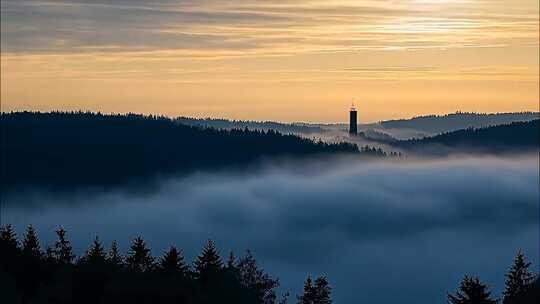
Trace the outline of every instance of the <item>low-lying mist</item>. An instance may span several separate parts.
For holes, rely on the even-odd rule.
[[[21,234],[26,224],[34,224],[45,244],[53,244],[54,230],[59,224],[65,228],[78,253],[82,253],[96,233],[106,244],[116,238],[124,250],[128,247],[130,239],[140,234],[147,240],[155,255],[160,255],[169,245],[174,244],[183,249],[188,261],[198,254],[207,238],[215,239],[224,257],[230,249],[240,254],[248,248],[268,272],[280,278],[283,290],[290,290],[292,295],[299,293],[306,275],[326,274],[334,288],[335,303],[420,303],[444,303],[447,291],[453,291],[464,274],[479,275],[498,296],[504,281],[504,274],[518,248],[522,248],[538,270],[539,208],[539,164],[537,155],[507,158],[471,157],[437,159],[426,161],[406,159],[368,162],[350,158],[292,162],[270,163],[247,172],[230,173],[224,172],[194,174],[184,178],[164,180],[156,187],[144,192],[126,188],[101,192],[91,191],[67,195],[40,192],[11,195],[3,199],[2,222],[13,224]]]

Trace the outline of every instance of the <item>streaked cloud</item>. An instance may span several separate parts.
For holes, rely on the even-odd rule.
[[[291,53],[321,51],[352,51],[360,49],[404,49],[469,47],[491,45],[512,45],[529,46],[538,44],[538,7],[529,3],[527,12],[515,7],[503,10],[491,9],[480,1],[469,1],[419,4],[414,1],[253,1],[79,1],[10,1],[2,1],[2,50],[7,53],[50,52],[66,53],[96,51],[200,50],[223,51],[256,51],[260,53]]]

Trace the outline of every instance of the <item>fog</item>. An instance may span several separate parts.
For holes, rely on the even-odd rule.
[[[182,248],[189,262],[199,252],[208,238],[215,239],[223,257],[232,249],[239,254],[249,248],[266,271],[279,278],[282,285],[281,291],[291,291],[293,304],[307,275],[327,275],[332,286],[335,303],[342,304],[364,303],[445,303],[446,291],[453,291],[464,274],[477,275],[491,287],[497,297],[504,283],[504,274],[518,248],[523,249],[537,272],[539,257],[539,164],[537,155],[509,158],[465,157],[423,161],[417,160],[369,161],[353,159],[332,159],[295,162],[268,163],[244,172],[197,173],[187,177],[162,180],[156,187],[142,191],[128,188],[100,191],[82,191],[60,195],[49,193],[28,192],[3,198],[2,223],[12,223],[21,234],[25,226],[31,223],[36,227],[44,244],[53,244],[55,227],[64,226],[78,253],[82,253],[96,234],[108,245],[112,239],[118,240],[122,249],[126,250],[132,238],[140,234],[148,241],[154,255],[159,255],[172,243]]]

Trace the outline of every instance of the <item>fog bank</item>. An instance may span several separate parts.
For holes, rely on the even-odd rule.
[[[59,225],[65,227],[77,251],[81,253],[97,233],[106,243],[116,238],[125,251],[130,239],[139,234],[146,239],[157,256],[172,243],[182,248],[190,261],[199,251],[207,238],[215,239],[224,257],[231,249],[240,254],[248,247],[267,271],[279,277],[285,290],[290,290],[293,296],[298,293],[307,274],[326,274],[334,287],[335,302],[340,304],[359,303],[418,303],[419,296],[426,300],[421,303],[444,303],[446,291],[453,291],[463,274],[479,275],[498,294],[504,281],[503,275],[518,248],[523,248],[538,270],[539,181],[538,156],[511,158],[466,157],[425,161],[409,160],[367,162],[351,159],[320,160],[312,162],[271,164],[243,173],[194,174],[185,178],[163,180],[156,188],[144,193],[125,189],[103,192],[88,192],[59,196],[49,193],[27,193],[3,198],[2,223],[13,223],[21,233],[27,223],[35,224],[43,242],[51,244],[54,239],[54,229]]]

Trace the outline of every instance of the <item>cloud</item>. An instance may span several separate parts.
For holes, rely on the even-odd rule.
[[[365,162],[354,159],[317,160],[300,163],[273,163],[243,172],[200,173],[183,179],[171,179],[161,182],[157,188],[120,190],[58,195],[40,193],[4,198],[3,220],[14,224],[20,229],[29,223],[36,225],[46,243],[52,243],[52,230],[58,224],[66,227],[80,253],[96,232],[107,242],[117,238],[126,249],[128,239],[140,233],[148,240],[157,255],[172,242],[184,249],[189,258],[195,255],[206,238],[216,239],[224,254],[232,248],[237,252],[249,247],[270,272],[280,276],[285,288],[298,292],[306,273],[326,273],[335,285],[335,298],[341,303],[396,303],[415,303],[421,294],[431,304],[443,299],[446,291],[453,287],[464,273],[478,274],[496,289],[500,289],[504,271],[518,246],[524,248],[536,264],[537,258],[539,181],[537,156],[510,159],[490,158],[466,158],[424,161],[408,160],[385,162]],[[388,295],[374,294],[383,287],[389,291]],[[365,290],[361,293],[356,292],[360,281]],[[412,284],[412,270],[419,273]]]
[[[320,2],[307,0],[299,1],[214,1],[56,1],[29,0],[25,1],[2,1],[2,53],[75,53],[92,51],[119,52],[133,51],[186,50],[256,51],[260,54],[316,52],[323,51],[352,51],[366,49],[411,49],[469,47],[492,45],[538,45],[537,14],[525,13],[517,7],[493,10],[485,3],[456,2],[451,5],[433,5],[419,4],[414,1],[336,1]]]

